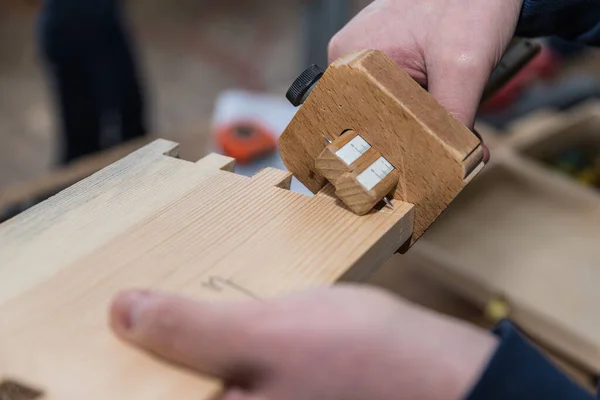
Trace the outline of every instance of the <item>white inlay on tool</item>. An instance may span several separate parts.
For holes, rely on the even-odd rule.
[[[368,150],[372,147],[359,135],[353,139],[336,152],[336,154],[345,164],[349,166],[353,163]]]
[[[371,165],[357,177],[358,182],[367,190],[371,190],[389,174],[395,168],[383,157],[381,157]]]

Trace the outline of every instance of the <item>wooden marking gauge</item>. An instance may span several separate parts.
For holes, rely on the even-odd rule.
[[[437,102],[407,74],[381,51],[363,51],[351,54],[335,62],[325,71],[315,66],[308,68],[292,85],[287,95],[291,103],[300,107],[295,117],[280,137],[280,152],[285,165],[307,188],[316,193],[329,183],[335,187],[337,196],[350,210],[359,215],[367,214],[386,196],[415,205],[415,224],[410,244],[417,240],[466,185],[483,167],[483,151],[480,140]]]
[[[343,58],[329,68],[310,92],[303,90],[306,100],[280,139],[281,154],[291,172],[315,193],[312,197],[289,191],[292,173],[268,168],[250,178],[235,174],[233,159],[211,153],[196,163],[177,159],[177,144],[159,139],[0,225],[0,399],[89,400],[123,399],[132,400],[212,400],[221,390],[221,383],[156,359],[118,340],[108,328],[107,314],[112,297],[123,289],[144,288],[171,291],[202,301],[263,299],[302,288],[333,284],[338,280],[364,281],[402,246],[415,241],[482,167],[482,143],[381,52],[366,51]],[[391,207],[373,208],[374,204],[389,192]]]

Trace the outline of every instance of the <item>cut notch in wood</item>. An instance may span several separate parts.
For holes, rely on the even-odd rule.
[[[251,179],[256,182],[260,182],[261,184],[270,185],[283,189],[290,190],[292,178],[293,175],[289,172],[281,170],[274,168],[268,167],[261,170],[255,174]]]
[[[234,173],[236,165],[236,160],[233,158],[218,154],[214,153],[210,153],[201,159],[196,162],[196,166],[197,165],[203,168],[210,169],[216,169]]]

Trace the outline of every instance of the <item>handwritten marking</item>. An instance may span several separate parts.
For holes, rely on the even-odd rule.
[[[218,292],[222,292],[228,288],[257,300],[261,299],[251,291],[239,285],[231,280],[218,276],[210,276],[207,281],[202,283],[202,286],[213,290]]]

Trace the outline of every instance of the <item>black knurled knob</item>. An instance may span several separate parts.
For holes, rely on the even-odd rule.
[[[303,103],[307,94],[310,90],[323,75],[325,71],[317,65],[313,64],[304,71],[293,83],[286,94],[286,98],[296,107]]]

